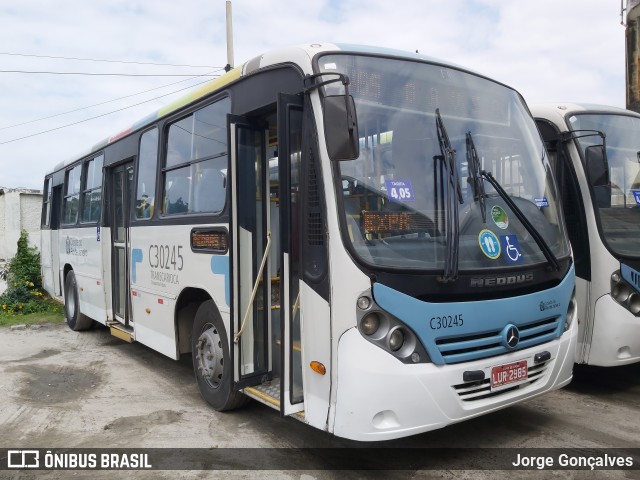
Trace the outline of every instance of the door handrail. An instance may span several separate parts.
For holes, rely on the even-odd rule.
[[[271,243],[271,233],[269,230],[267,233],[267,243],[265,247],[265,251],[262,259],[257,277],[254,286],[249,303],[245,312],[241,326],[240,330],[234,334],[234,343],[237,344],[246,327],[246,323],[248,318],[249,313],[253,305],[259,284],[261,279],[263,275],[263,272],[270,249]]]

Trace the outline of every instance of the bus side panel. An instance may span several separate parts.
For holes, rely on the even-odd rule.
[[[316,428],[327,430],[328,413],[331,390],[332,365],[331,358],[331,333],[329,304],[323,299],[310,287],[301,281],[300,286],[301,316],[301,333],[303,349],[302,355],[305,413],[305,421]],[[312,361],[321,362],[326,368],[326,375],[321,375],[313,371],[308,367]]]
[[[100,237],[96,226],[68,229],[60,231],[59,245],[60,267],[63,271],[66,264],[72,267],[77,280],[80,309],[82,313],[95,320],[104,323],[106,318],[106,311],[104,289],[102,278],[102,262]]]
[[[174,359],[179,357],[177,344],[176,319],[176,303],[181,293],[187,288],[203,290],[213,299],[223,318],[229,319],[228,294],[228,256],[192,252],[190,244],[190,236],[193,225],[169,225],[165,226],[147,226],[131,227],[131,300],[136,340]]]

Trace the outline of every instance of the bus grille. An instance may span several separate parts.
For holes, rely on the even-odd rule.
[[[501,329],[480,334],[440,339],[436,340],[436,346],[442,356],[444,363],[451,364],[476,360],[496,356],[513,351],[502,345]],[[515,351],[543,344],[556,338],[560,335],[559,328],[562,317],[554,317],[523,325],[517,325],[520,332],[520,341]]]
[[[530,386],[541,380],[551,361],[548,361],[543,363],[528,367],[528,379],[526,382],[496,391],[491,391],[490,382],[490,378],[485,378],[484,380],[475,382],[468,382],[461,384],[453,385],[453,387],[460,398],[463,402],[472,402],[500,395]]]

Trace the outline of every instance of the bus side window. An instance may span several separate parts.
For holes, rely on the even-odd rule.
[[[139,147],[137,187],[136,196],[136,219],[150,219],[153,215],[154,209],[156,182],[156,178],[158,155],[158,129],[155,128],[142,134]]]
[[[45,228],[50,226],[51,212],[51,186],[52,178],[48,176],[45,180],[45,184],[43,192],[43,203],[42,212],[41,227]]]
[[[83,201],[81,222],[86,223],[96,222],[100,220],[101,210],[103,165],[104,155],[100,155],[85,163],[85,175],[83,181]]]
[[[63,206],[63,224],[67,225],[76,224],[78,216],[80,192],[80,185],[82,164],[79,164],[66,172],[65,180]]]
[[[230,110],[230,101],[228,97],[204,107],[170,125],[167,136],[167,154],[163,176],[164,192],[163,213],[169,215],[187,213],[220,213],[224,208],[226,200],[226,172],[228,167],[227,152],[227,136],[226,117]]]

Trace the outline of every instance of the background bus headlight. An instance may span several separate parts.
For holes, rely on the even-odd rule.
[[[636,288],[630,285],[623,277],[620,271],[618,270],[611,275],[611,295],[613,299],[629,311],[636,317],[640,316],[640,295],[636,290]]]
[[[628,308],[632,314],[636,315],[636,316],[640,314],[640,294],[636,293],[632,293],[627,300],[628,306]]]
[[[611,293],[615,300],[620,303],[625,303],[630,296],[631,292],[628,286],[624,282],[619,282],[612,288]]]

